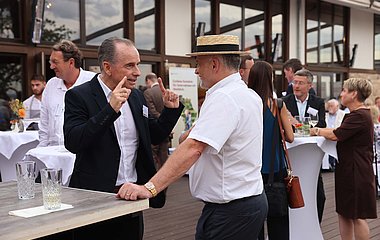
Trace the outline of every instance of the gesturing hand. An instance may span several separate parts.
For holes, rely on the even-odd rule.
[[[159,76],[158,80],[159,84],[162,94],[163,98],[164,106],[168,108],[178,108],[179,106],[179,99],[178,95],[173,92],[173,91],[165,89],[165,88],[163,84],[162,80]]]
[[[127,77],[124,77],[118,84],[113,91],[111,95],[110,102],[109,102],[111,106],[115,111],[115,112],[119,112],[122,106],[127,100],[128,99],[131,92],[131,90],[123,86],[125,82],[126,80],[127,82]]]

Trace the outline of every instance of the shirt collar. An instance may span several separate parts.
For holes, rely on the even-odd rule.
[[[305,100],[305,101],[302,102],[302,101],[298,99],[296,95],[294,95],[295,97],[296,102],[303,103],[307,102],[309,98],[309,94],[307,94],[307,96]]]
[[[107,101],[109,101],[111,96],[112,91],[109,89],[100,77],[100,73],[97,77],[99,83],[107,99]]]
[[[221,80],[215,84],[209,89],[207,90],[206,95],[209,95],[216,91],[216,90],[225,86],[230,83],[235,81],[244,84],[246,87],[246,84],[241,79],[241,77],[239,73],[234,73],[230,75]]]

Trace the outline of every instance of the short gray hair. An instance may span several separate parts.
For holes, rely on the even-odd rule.
[[[226,67],[237,71],[239,70],[240,62],[240,56],[236,54],[227,54],[225,55],[221,55],[222,60]]]
[[[128,46],[135,46],[133,42],[131,40],[123,38],[117,37],[112,37],[105,39],[101,44],[98,49],[98,62],[100,66],[100,69],[103,70],[103,62],[106,61],[113,63],[115,63],[116,50],[115,45],[118,43],[123,43]]]
[[[304,68],[303,68],[299,70],[294,73],[294,76],[300,76],[307,77],[307,79],[308,83],[312,83],[313,81],[313,74],[308,70]]]
[[[367,79],[357,78],[350,78],[346,80],[345,79],[343,86],[343,88],[347,88],[348,92],[357,91],[358,95],[358,101],[363,102],[372,94],[372,91],[373,87],[371,81]]]

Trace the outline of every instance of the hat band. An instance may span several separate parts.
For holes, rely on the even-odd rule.
[[[239,45],[233,44],[217,44],[213,45],[207,45],[197,46],[196,48],[196,52],[222,52],[227,51],[225,52],[234,51],[239,51]]]

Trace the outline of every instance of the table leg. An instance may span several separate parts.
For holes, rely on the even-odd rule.
[[[316,193],[318,176],[321,166],[322,159],[324,155],[323,151],[314,142],[309,144],[305,144],[289,149],[289,156],[292,164],[293,174],[299,176],[305,204],[305,207],[297,209],[291,209],[289,213],[290,221],[290,239],[295,240],[323,240],[323,237],[319,223],[318,218],[316,200]]]

